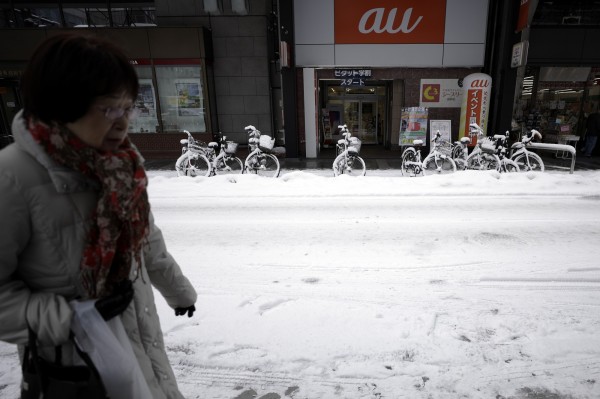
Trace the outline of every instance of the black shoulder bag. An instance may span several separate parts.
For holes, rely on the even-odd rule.
[[[23,378],[21,388],[21,399],[74,399],[78,398],[93,399],[109,399],[100,376],[89,355],[80,348],[71,333],[70,340],[79,355],[86,365],[72,366],[61,365],[62,353],[60,345],[55,348],[55,361],[51,362],[39,357],[37,349],[37,338],[34,332],[29,328],[29,342],[25,348],[22,366]]]

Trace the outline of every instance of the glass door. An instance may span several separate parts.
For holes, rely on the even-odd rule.
[[[362,142],[366,144],[377,144],[377,102],[368,100],[361,100],[360,105],[360,116],[361,124],[358,135]]]
[[[337,128],[338,124],[346,124],[352,135],[358,137],[364,144],[385,145],[389,138],[387,132],[387,106],[389,102],[387,89],[388,85],[384,84],[369,86],[363,86],[349,87],[323,83],[321,87],[325,94],[321,111],[321,121],[320,132],[321,144],[326,148],[334,145],[341,137]]]
[[[378,116],[377,108],[378,104],[376,100],[366,99],[358,99],[354,100],[344,100],[344,122],[348,127],[353,136],[357,137],[365,144],[377,144],[378,142],[377,138]]]

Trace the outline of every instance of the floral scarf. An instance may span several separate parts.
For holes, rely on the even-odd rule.
[[[116,284],[129,277],[133,261],[140,267],[140,251],[149,231],[149,205],[147,193],[147,177],[142,164],[142,157],[127,137],[117,151],[103,152],[88,146],[63,125],[48,126],[39,122],[29,121],[29,129],[34,139],[54,161],[100,182],[101,189],[96,208],[89,221],[90,227],[80,266],[80,280],[88,298],[98,298],[112,293]]]

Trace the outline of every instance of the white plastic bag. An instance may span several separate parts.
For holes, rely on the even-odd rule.
[[[87,352],[97,369],[102,379],[110,399],[144,399],[152,397],[146,381],[140,368],[122,323],[120,317],[115,317],[108,321],[104,320],[95,307],[93,299],[88,301],[74,301],[70,303],[74,311],[71,327],[77,341],[83,351]]]

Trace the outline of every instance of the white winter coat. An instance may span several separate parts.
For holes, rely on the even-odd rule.
[[[25,128],[20,112],[13,122],[14,143],[0,151],[0,340],[19,345],[21,354],[23,345],[27,342],[27,328],[28,324],[37,334],[44,356],[53,359],[53,346],[63,344],[63,359],[70,359],[72,351],[68,338],[72,314],[68,301],[81,297],[83,292],[79,282],[79,270],[86,237],[86,220],[96,208],[99,184],[77,172],[55,163],[32,138]],[[150,234],[142,255],[141,275],[136,278],[134,284],[135,295],[133,301],[121,316],[125,328],[142,371],[155,398],[182,398],[164,348],[161,328],[154,301],[152,285],[162,294],[171,307],[188,307],[195,303],[198,295],[166,248],[161,232],[150,214]],[[133,266],[132,273],[139,268]]]

